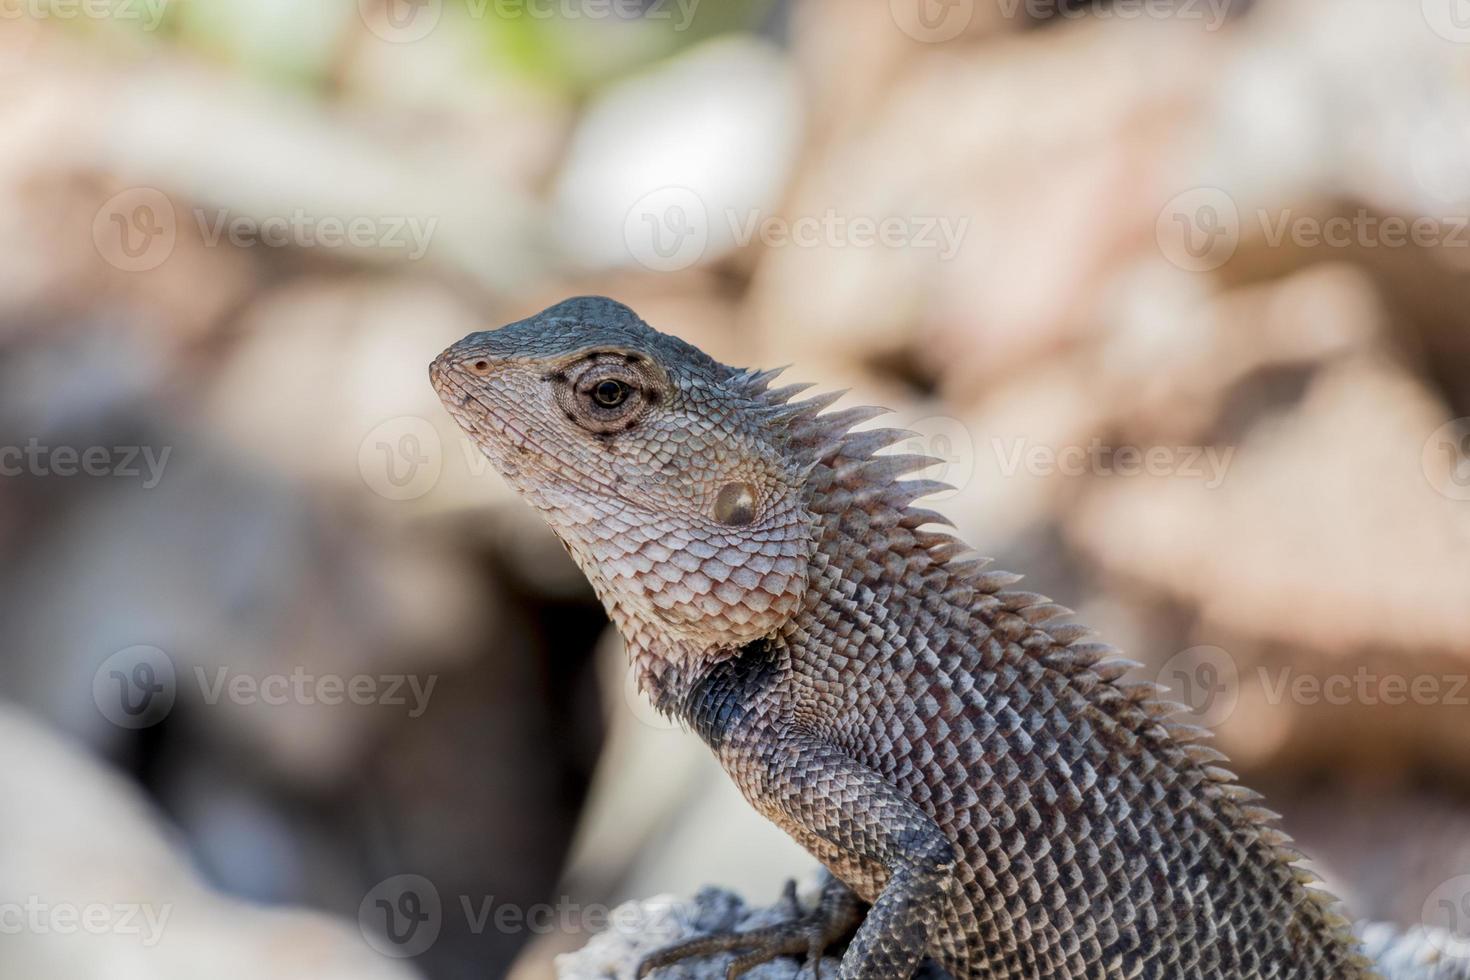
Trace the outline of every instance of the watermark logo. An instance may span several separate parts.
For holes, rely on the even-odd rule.
[[[1156,240],[1161,253],[1169,262],[1187,271],[1206,272],[1220,268],[1235,255],[1246,228],[1268,248],[1339,249],[1470,248],[1470,215],[1417,216],[1379,215],[1361,207],[1350,214],[1317,215],[1288,208],[1278,209],[1258,208],[1243,215],[1230,195],[1218,188],[1200,187],[1175,196],[1162,209],[1156,221]]]
[[[1470,500],[1470,417],[1462,417],[1447,422],[1434,431],[1424,445],[1421,456],[1421,465],[1425,478],[1436,491],[1449,499],[1462,501]]]
[[[211,670],[196,665],[191,673],[202,703],[212,707],[224,701],[241,706],[320,705],[330,707],[343,705],[402,707],[410,718],[419,718],[427,711],[438,675],[384,674],[355,674],[313,673],[298,665],[288,673],[251,674],[223,666]],[[103,716],[121,728],[142,729],[159,723],[172,711],[180,691],[180,677],[171,658],[157,646],[137,645],[114,653],[99,666],[93,677],[93,700]]]
[[[936,415],[923,417],[906,423],[902,426],[914,434],[896,443],[893,452],[929,456],[939,461],[930,467],[908,474],[907,478],[921,477],[948,484],[953,489],[938,491],[925,497],[923,501],[936,503],[953,498],[969,486],[974,477],[976,462],[975,444],[969,428],[956,418]]]
[[[373,949],[386,956],[397,958],[413,957],[427,951],[437,939],[443,924],[442,905],[439,892],[428,878],[415,874],[399,874],[384,880],[367,893],[360,904],[358,912],[359,927],[364,938]]]
[[[1449,959],[1470,960],[1470,874],[1450,878],[1434,889],[1427,898],[1422,909],[1422,921],[1429,929],[1425,935],[1429,942]]]
[[[624,239],[630,253],[637,263],[652,271],[671,272],[687,269],[697,263],[705,253],[709,240],[710,225],[708,211],[699,195],[685,187],[666,187],[651,192],[638,199],[626,214],[624,225]]]
[[[96,213],[92,228],[93,242],[100,256],[115,268],[127,272],[144,272],[157,268],[172,255],[177,239],[177,221],[172,203],[164,193],[154,188],[140,187],[125,190],[109,198]]]
[[[466,932],[476,936],[491,932],[509,935],[589,935],[611,930],[623,935],[670,941],[688,929],[689,923],[679,921],[675,905],[656,902],[626,903],[614,909],[599,903],[579,903],[564,895],[547,902],[521,904],[504,900],[494,894],[441,894],[429,878],[416,874],[398,874],[379,883],[367,893],[360,904],[358,915],[360,932],[371,947],[387,957],[406,958],[423,954],[435,944],[446,922],[462,922]]]
[[[177,693],[176,672],[171,658],[162,650],[154,646],[138,645],[118,651],[106,659],[95,672],[93,680],[93,700],[102,715],[118,727],[135,730],[149,727],[164,719],[172,709]]]
[[[0,446],[0,477],[69,477],[78,476],[140,479],[143,489],[154,489],[161,480],[173,447],[131,446],[53,446],[41,443],[37,437],[30,437],[24,446]]]
[[[1274,706],[1286,703],[1303,706],[1326,705],[1339,707],[1353,705],[1376,707],[1412,705],[1419,707],[1445,706],[1470,707],[1470,675],[1408,675],[1392,673],[1381,674],[1361,664],[1353,673],[1314,674],[1297,672],[1289,666],[1272,672],[1263,666],[1256,669],[1266,703]]]
[[[898,216],[847,215],[831,208],[820,214],[794,216],[764,215],[757,211],[727,211],[726,216],[732,236],[737,246],[744,248],[757,241],[769,248],[872,248],[933,250],[941,261],[949,261],[958,253],[969,227],[969,217],[952,218],[932,215]]]
[[[1392,249],[1408,247],[1431,248],[1441,247],[1462,248],[1470,247],[1470,217],[1461,215],[1405,217],[1376,215],[1366,209],[1359,209],[1350,215],[1335,215],[1324,218],[1287,209],[1276,212],[1260,209],[1255,213],[1262,237],[1268,247],[1277,248],[1287,243],[1300,248],[1335,248]]]
[[[437,26],[443,14],[443,0],[358,0],[359,14],[369,31],[382,40],[391,43],[411,43],[427,37]]]
[[[664,22],[676,33],[687,31],[693,22],[700,0],[465,0],[470,17],[478,19],[492,14],[499,20],[526,19],[544,21],[606,20]]]
[[[463,0],[458,9],[471,20],[481,20],[492,17],[499,21],[619,21],[624,22],[643,21],[664,23],[675,33],[685,32],[691,27],[701,0]],[[359,13],[372,34],[391,43],[410,43],[427,37],[441,22],[444,0],[359,0]]]
[[[1187,711],[1179,716],[1181,720],[1206,728],[1214,729],[1229,719],[1238,705],[1240,692],[1240,674],[1234,658],[1223,648],[1211,645],[1197,645],[1176,653],[1161,666],[1155,681],[1168,691],[1173,699],[1184,705]]]
[[[970,218],[933,215],[881,215],[848,214],[831,207],[820,213],[789,215],[766,214],[758,209],[727,208],[712,215],[699,195],[685,187],[665,187],[642,196],[629,210],[624,221],[624,242],[635,262],[652,271],[671,272],[689,268],[705,257],[717,224],[723,221],[720,240],[745,249],[758,243],[768,248],[903,249],[933,252],[940,261],[950,261],[959,252],[969,228]]]
[[[1162,253],[1168,261],[1188,271],[1205,272],[1220,268],[1234,255],[1240,239],[1240,219],[1238,209],[1233,199],[1220,188],[1200,187],[1179,194],[1169,200],[1161,211],[1156,221],[1156,240]]]
[[[1421,0],[1421,8],[1424,19],[1434,33],[1444,39],[1457,43],[1470,43],[1470,0]]]
[[[93,902],[80,905],[68,902],[54,903],[45,902],[39,896],[31,895],[22,902],[0,902],[0,935],[15,935],[26,933],[37,935],[73,935],[78,934],[132,936],[137,937],[141,946],[151,949],[159,942],[172,912],[173,904],[154,905],[146,903],[115,903]]]
[[[335,673],[315,674],[298,665],[289,673],[274,673],[262,675],[234,672],[229,667],[219,667],[211,672],[197,665],[193,670],[204,703],[213,707],[223,699],[241,706],[265,705],[278,706],[287,704],[336,706],[340,705],[406,707],[408,718],[418,718],[425,712],[438,678],[436,674],[424,678],[410,674],[356,674],[345,677]]]
[[[1022,436],[1007,440],[993,436],[991,442],[1002,476],[1011,477],[1022,471],[1036,477],[1067,476],[1131,477],[1144,475],[1202,481],[1206,489],[1216,489],[1223,484],[1234,456],[1235,446],[1156,446],[1110,445],[1095,437],[1085,446],[1076,444],[1058,447],[1031,442]]]
[[[288,215],[260,217],[234,214],[222,208],[213,210],[195,209],[194,214],[204,245],[215,248],[223,240],[238,248],[268,247],[273,249],[286,247],[340,249],[345,247],[400,252],[410,261],[418,261],[426,254],[438,223],[438,217],[357,215],[349,217],[313,215],[298,207]]]
[[[385,499],[399,501],[415,499],[429,492],[438,483],[443,467],[442,443],[436,428],[427,420],[417,416],[399,416],[385,421],[374,427],[360,443],[358,457],[359,472],[368,488]]]
[[[906,34],[916,40],[927,43],[941,43],[955,39],[965,32],[973,21],[975,12],[975,0],[889,0],[890,13],[895,24]]]
[[[1141,19],[1191,21],[1200,21],[1204,31],[1217,31],[1228,19],[1232,3],[1244,0],[999,0],[999,10],[1005,19],[1014,19],[1019,15],[1035,21],[1049,21],[1059,19],[1137,20]]]
[[[127,22],[146,32],[155,31],[162,23],[170,0],[0,0],[0,20],[53,20],[66,22],[83,20]]]

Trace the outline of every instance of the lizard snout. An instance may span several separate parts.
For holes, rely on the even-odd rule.
[[[438,390],[446,379],[457,377],[486,377],[494,373],[504,364],[504,360],[496,357],[483,350],[466,344],[466,341],[460,341],[442,352],[430,363],[429,372],[431,382]]]

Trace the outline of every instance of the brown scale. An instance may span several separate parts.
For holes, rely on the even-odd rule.
[[[841,962],[843,978],[904,978],[931,959],[957,977],[996,980],[1123,978],[1347,980],[1377,976],[1329,898],[1317,891],[1254,794],[1238,785],[1200,730],[1175,722],[1154,686],[1123,681],[1128,665],[1044,597],[1012,589],[1018,576],[988,570],[914,501],[943,485],[901,478],[930,459],[876,454],[906,434],[890,430],[851,431],[878,410],[824,411],[837,396],[794,400],[803,387],[771,389],[773,374],[729,369],[607,299],[580,298],[450,347],[430,371],[445,405],[504,475],[542,513],[579,562],[623,634],[642,689],[706,741],[748,801],[806,847],[837,876],[817,909],[759,933],[698,938],[649,958],[639,975],[692,955],[737,951],[731,975],[779,954],[815,954],[854,926],[863,902],[868,906]],[[1405,967],[1394,978],[1465,980],[1470,964]]]

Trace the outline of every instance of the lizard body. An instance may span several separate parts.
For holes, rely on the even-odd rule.
[[[1125,662],[1043,596],[1012,589],[1019,576],[989,570],[914,501],[942,485],[900,478],[932,460],[880,452],[906,433],[853,428],[880,413],[870,409],[824,412],[837,396],[795,399],[804,386],[772,388],[773,374],[730,369],[608,299],[581,297],[495,331],[472,334],[435,359],[430,377],[449,411],[513,486],[541,511],[591,582],[626,641],[641,689],[705,740],[750,803],[811,851],[840,880],[811,917],[761,934],[696,940],[654,957],[647,969],[712,950],[745,949],[730,975],[782,952],[817,952],[853,921],[854,897],[871,905],[842,960],[842,977],[903,978],[929,957],[956,977],[995,980],[1114,978],[1353,980],[1377,976],[1329,896],[1317,890],[1255,794],[1238,784],[1199,730],[1177,723],[1154,685],[1124,682]],[[1424,970],[1395,977],[1470,976]]]

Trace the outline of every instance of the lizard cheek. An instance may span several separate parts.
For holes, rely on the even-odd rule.
[[[713,518],[724,525],[736,527],[750,525],[756,518],[756,496],[754,488],[749,483],[739,482],[731,482],[722,487],[717,496],[713,506]]]

